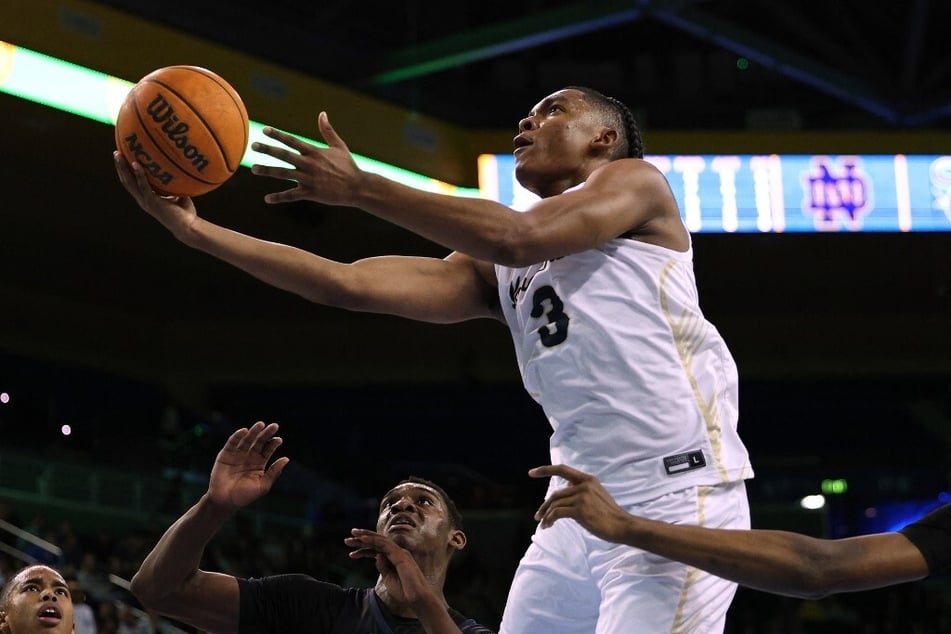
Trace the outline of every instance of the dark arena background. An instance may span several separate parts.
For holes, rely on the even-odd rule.
[[[528,468],[547,463],[548,423],[521,386],[507,329],[490,321],[440,327],[325,308],[267,286],[212,258],[184,247],[134,204],[115,177],[113,126],[82,115],[83,90],[37,71],[23,86],[50,86],[80,114],[46,105],[13,88],[19,51],[32,51],[131,82],[166,64],[210,67],[230,81],[244,98],[252,119],[315,139],[317,112],[324,109],[354,152],[463,188],[478,188],[478,155],[509,155],[516,123],[541,97],[567,84],[589,84],[630,104],[641,122],[648,155],[675,157],[820,157],[835,192],[850,157],[930,157],[931,175],[907,186],[927,203],[891,225],[868,179],[845,185],[862,203],[824,203],[825,221],[803,213],[817,199],[786,204],[787,228],[701,223],[693,234],[701,306],[729,343],[741,372],[740,428],[757,474],[748,484],[754,525],[834,538],[895,529],[948,499],[951,453],[951,60],[945,33],[951,7],[937,1],[797,3],[791,0],[528,2],[497,4],[458,0],[449,8],[425,2],[270,2],[3,0],[0,17],[0,582],[28,556],[79,574],[105,633],[145,617],[125,586],[163,529],[201,495],[215,454],[231,431],[259,420],[279,422],[290,465],[270,495],[238,514],[208,549],[206,567],[241,575],[299,571],[340,584],[371,583],[372,563],[348,561],[342,540],[352,526],[371,527],[380,493],[410,473],[443,483],[467,517],[469,545],[450,573],[448,598],[454,608],[496,627],[512,573],[534,527],[531,515],[544,496],[544,485],[527,477]],[[201,214],[228,227],[346,261],[388,253],[445,256],[446,250],[353,209],[304,204],[268,207],[261,198],[279,186],[242,168],[226,185],[196,200]],[[730,634],[951,632],[951,598],[945,578],[807,602],[740,589],[729,615]]]

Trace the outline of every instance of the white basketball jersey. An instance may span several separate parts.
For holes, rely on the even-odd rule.
[[[589,250],[523,268],[495,266],[503,312],[513,336],[517,358],[526,390],[540,403],[553,429],[550,444],[552,464],[565,464],[596,475],[621,505],[644,501],[688,486],[733,481],[753,477],[747,452],[737,433],[738,382],[736,365],[722,337],[700,310],[692,262],[692,250],[678,252],[632,239],[618,238]],[[554,480],[553,488],[565,484]]]

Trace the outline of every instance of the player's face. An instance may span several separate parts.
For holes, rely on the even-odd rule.
[[[67,634],[73,631],[74,623],[73,603],[68,587],[62,576],[54,570],[45,566],[32,566],[18,573],[9,583],[13,584],[7,605],[0,609],[0,634]]]
[[[529,114],[519,122],[519,132],[513,140],[516,176],[520,183],[529,190],[541,195],[551,195],[550,187],[552,183],[568,181],[562,189],[573,186],[590,155],[591,142],[597,138],[603,127],[581,91],[565,88],[546,97],[533,107]]]
[[[411,551],[417,548],[428,549],[444,547],[452,530],[450,526],[448,509],[440,494],[433,488],[420,483],[403,483],[390,491],[382,498],[376,531],[385,535],[401,546]]]

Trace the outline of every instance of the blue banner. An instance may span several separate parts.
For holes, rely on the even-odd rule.
[[[644,157],[666,175],[688,228],[691,232],[870,232],[951,231],[951,155],[653,155]],[[484,155],[479,158],[479,179],[482,195],[517,208],[526,208],[536,198],[514,180],[514,158],[510,155]]]

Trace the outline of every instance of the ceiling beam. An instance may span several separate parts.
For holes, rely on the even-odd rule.
[[[890,123],[899,123],[899,116],[894,107],[887,102],[869,86],[853,77],[818,63],[790,49],[699,9],[691,8],[675,11],[658,6],[650,11],[651,16],[667,24],[735,53],[829,95],[856,106]]]
[[[530,15],[522,18],[460,33],[400,50],[389,56],[389,65],[370,79],[373,84],[393,84],[459,66],[550,43],[637,20],[643,15],[643,10],[630,1],[609,0],[605,2],[581,3]]]
[[[816,24],[804,15],[798,7],[786,0],[759,0],[758,4],[771,14],[770,20],[783,25],[785,29],[791,31],[802,45],[816,55],[826,60],[834,60],[844,72],[861,72],[862,76],[879,78],[883,83],[887,83],[887,71],[876,56],[868,54],[868,48],[864,42],[858,42],[856,37],[847,42],[841,37],[829,37],[827,32],[822,29],[825,24]],[[836,33],[840,28],[839,23],[835,22]]]
[[[951,102],[946,101],[915,113],[905,115],[902,119],[902,123],[908,127],[920,127],[927,126],[940,119],[951,116]]]

